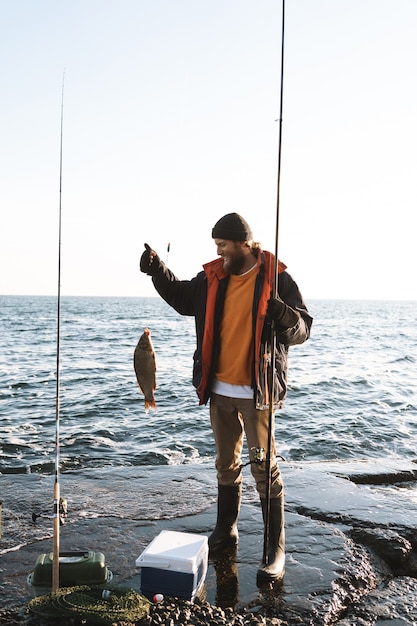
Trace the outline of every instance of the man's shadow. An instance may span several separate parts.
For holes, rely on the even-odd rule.
[[[231,547],[209,557],[214,569],[216,577],[216,586],[215,605],[223,609],[230,608],[235,609],[239,604],[239,581],[237,551],[237,547]],[[276,608],[281,605],[283,598],[283,581],[281,580],[274,583],[262,586],[258,586],[258,596],[255,603],[263,605],[271,609]]]
[[[234,609],[237,605],[239,601],[239,585],[238,580],[237,551],[236,546],[222,551],[212,556],[210,554],[210,560],[213,564],[216,576],[216,588],[215,605],[223,609],[228,608]]]

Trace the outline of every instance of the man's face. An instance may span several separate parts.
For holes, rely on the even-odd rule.
[[[222,257],[224,270],[229,274],[239,274],[244,266],[246,258],[245,252],[247,247],[245,242],[238,242],[229,240],[219,239],[216,238],[214,241],[217,248],[217,254]]]

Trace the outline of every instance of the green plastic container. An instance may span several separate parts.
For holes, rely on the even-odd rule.
[[[108,570],[103,553],[94,551],[75,551],[73,552],[60,552],[59,559],[59,588],[86,585],[90,586],[108,584],[112,579],[112,573]],[[52,575],[53,553],[43,553],[37,558],[33,573],[29,574],[28,579],[28,583],[32,587],[36,594],[49,593],[52,586]]]

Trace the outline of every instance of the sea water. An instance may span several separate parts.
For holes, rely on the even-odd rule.
[[[198,464],[216,457],[207,406],[200,407],[191,380],[195,335],[193,318],[180,316],[159,298],[62,298],[59,349],[57,331],[57,302],[55,297],[0,296],[1,345],[0,356],[0,473],[49,473],[53,467],[55,457],[57,353],[59,357],[59,436],[61,470],[159,465]],[[415,458],[417,446],[417,303],[392,301],[314,301],[307,303],[314,320],[311,337],[305,344],[290,348],[288,397],[285,408],[276,415],[276,436],[279,453],[288,460],[339,460],[388,457]],[[133,367],[133,351],[145,327],[150,328],[157,359],[156,410],[145,414],[143,396],[138,387]]]

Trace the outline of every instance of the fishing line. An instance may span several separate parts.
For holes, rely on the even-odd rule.
[[[269,407],[268,432],[268,442],[266,460],[266,505],[264,525],[263,563],[268,564],[268,553],[269,537],[270,515],[271,481],[271,450],[273,438],[274,396],[274,380],[275,364],[276,336],[273,321],[271,327],[271,351]],[[276,215],[275,238],[274,282],[273,289],[273,297],[277,299],[278,293],[278,253],[279,231],[280,197],[281,162],[282,142],[282,123],[283,101],[284,65],[284,41],[285,19],[285,0],[282,1],[281,54],[280,87],[278,150],[277,183]]]
[[[57,309],[56,373],[56,396],[55,411],[56,415],[55,424],[55,476],[54,487],[53,542],[52,588],[52,592],[56,592],[59,587],[59,559],[60,537],[60,493],[59,476],[60,454],[60,350],[61,303],[61,265],[62,201],[62,166],[63,142],[64,77],[66,76],[64,71],[62,82],[61,103],[60,151],[59,189],[58,261]]]

